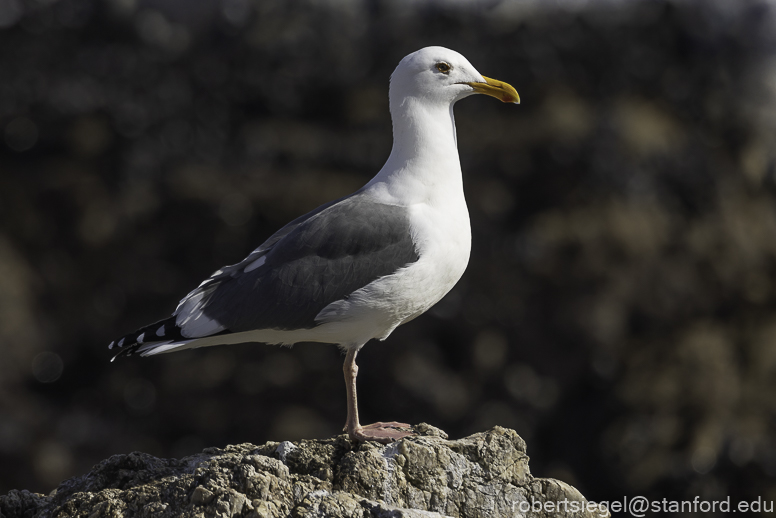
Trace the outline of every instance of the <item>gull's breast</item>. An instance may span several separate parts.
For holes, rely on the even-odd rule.
[[[384,339],[398,326],[413,319],[428,310],[450,291],[462,276],[468,263],[471,246],[471,234],[468,212],[462,197],[459,204],[445,203],[442,207],[425,203],[417,203],[407,207],[410,220],[410,231],[419,256],[418,260],[390,274],[376,280],[351,294],[347,299],[334,302],[322,310],[316,318],[321,325],[316,329],[338,337],[338,343],[358,343],[373,338]]]

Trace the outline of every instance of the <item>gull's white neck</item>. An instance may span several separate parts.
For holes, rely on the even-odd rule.
[[[452,198],[464,198],[460,164],[457,147],[452,103],[429,102],[421,98],[407,96],[397,100],[391,95],[391,113],[393,125],[393,148],[386,163],[378,174],[363,189],[378,197],[381,201],[403,205],[426,202],[436,205]]]

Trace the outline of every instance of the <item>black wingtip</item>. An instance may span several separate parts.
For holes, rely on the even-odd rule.
[[[181,340],[185,339],[181,333],[181,329],[177,326],[175,315],[168,318],[143,327],[117,340],[115,340],[108,345],[108,349],[115,350],[117,347],[120,351],[112,357],[111,362],[122,356],[132,356],[141,346],[156,342],[164,342]]]

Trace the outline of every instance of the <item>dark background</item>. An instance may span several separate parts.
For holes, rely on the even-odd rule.
[[[472,261],[460,284],[432,311],[363,350],[359,358],[362,420],[428,421],[456,438],[497,425],[515,428],[527,441],[533,474],[562,478],[597,502],[641,494],[656,498],[776,500],[776,85],[774,5],[761,2],[479,2],[449,7],[437,2],[344,1],[0,0],[0,494],[17,487],[45,493],[109,455],[139,450],[160,456],[184,456],[209,445],[330,436],[339,432],[346,416],[340,354],[333,345],[303,344],[290,349],[254,344],[206,349],[147,359],[132,358],[110,363],[109,341],[171,313],[180,298],[221,265],[237,262],[283,224],[316,206],[361,187],[380,167],[391,149],[387,94],[389,74],[403,56],[426,45],[445,45],[464,54],[482,73],[514,84],[524,103],[514,107],[483,96],[463,100],[456,108],[460,153],[473,227]]]

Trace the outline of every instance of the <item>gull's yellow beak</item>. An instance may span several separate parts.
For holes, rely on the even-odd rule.
[[[496,98],[506,103],[511,103],[520,104],[520,99],[518,93],[512,86],[504,82],[483,76],[486,82],[485,83],[475,82],[471,82],[465,83],[473,88],[475,92],[488,95]]]

